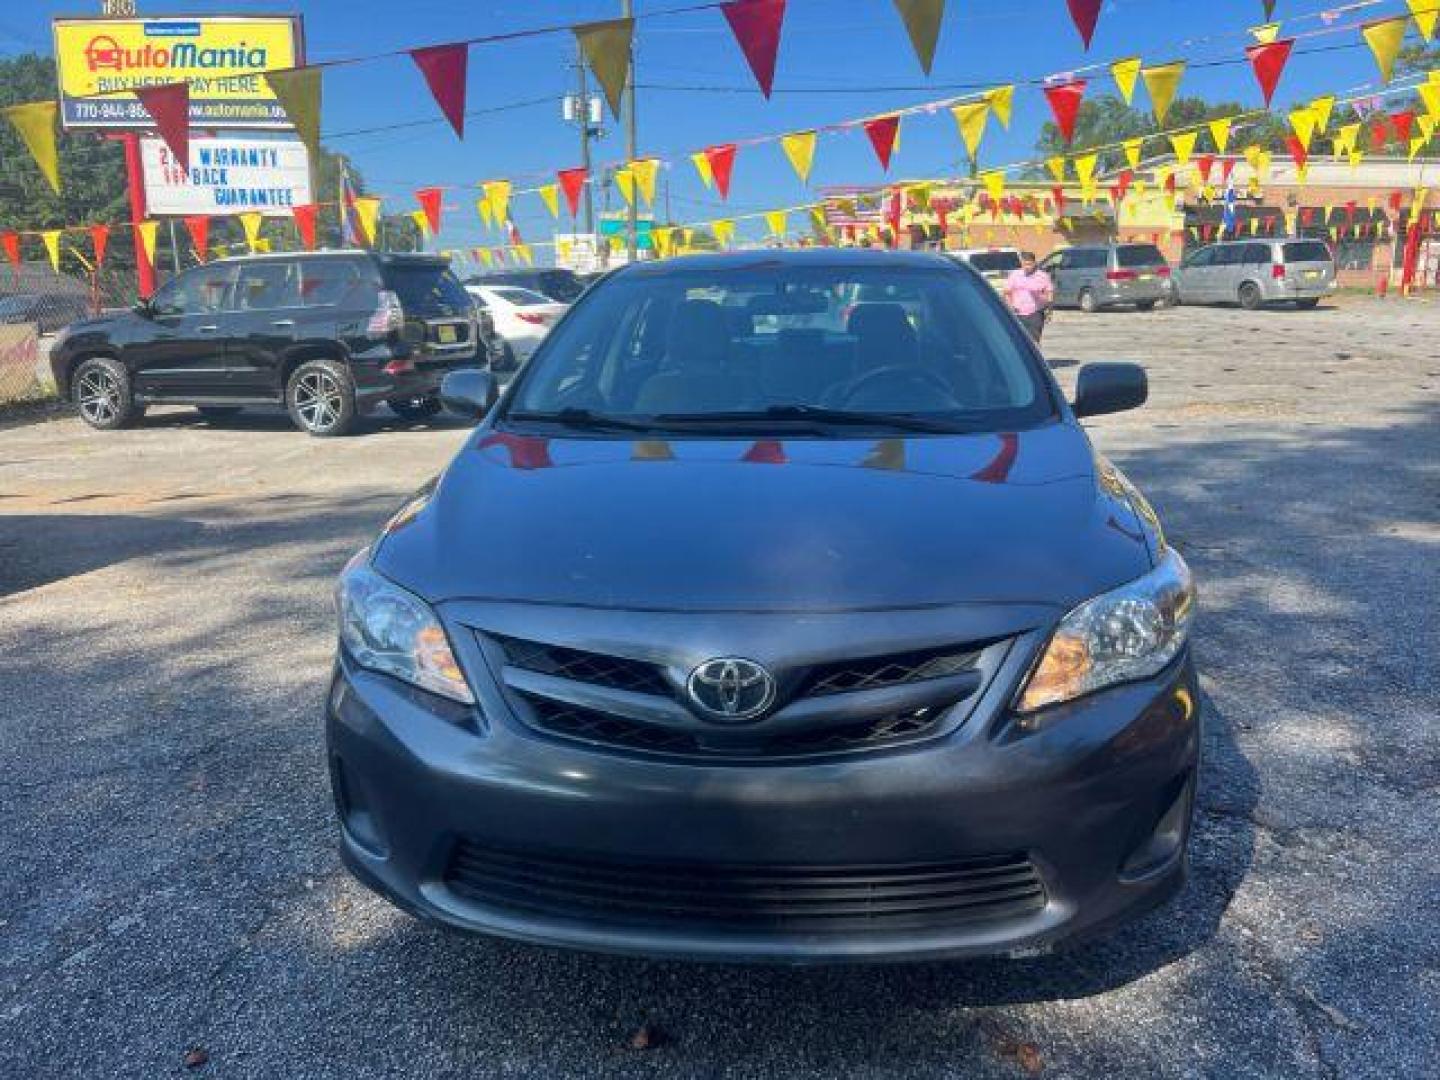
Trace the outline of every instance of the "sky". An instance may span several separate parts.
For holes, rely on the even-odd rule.
[[[1239,57],[1263,11],[1261,0],[1108,0],[1088,55],[1061,0],[950,0],[931,76],[923,76],[891,0],[789,0],[772,99],[762,97],[722,16],[715,10],[638,21],[636,35],[638,154],[675,160],[660,176],[672,221],[697,221],[813,201],[820,186],[882,183],[886,179],[862,131],[820,138],[808,189],[799,183],[777,144],[740,149],[728,204],[703,187],[687,156],[703,146],[841,121],[1137,54],[1152,63],[1190,59],[1179,94],[1260,106],[1260,94],[1247,63],[1197,69],[1200,60]],[[475,47],[470,52],[467,108],[471,113],[463,143],[442,120],[415,66],[404,55],[333,69],[325,75],[322,135],[325,144],[350,156],[391,213],[417,208],[411,192],[422,185],[448,185],[440,248],[503,243],[499,233],[483,231],[468,186],[487,179],[514,178],[517,187],[534,186],[543,174],[579,164],[578,130],[560,119],[560,97],[576,82],[574,37],[559,34]],[[138,0],[141,15],[303,11],[308,59],[322,61],[548,25],[615,17],[621,0],[305,0],[287,5],[284,0]],[[1300,43],[1281,83],[1276,106],[1330,92],[1361,90],[1376,80],[1375,63],[1353,32]],[[952,176],[962,170],[963,149],[948,110],[905,120],[891,178]],[[0,55],[51,51],[49,20],[99,9],[99,0],[6,0],[0,7]],[[982,164],[1027,160],[1048,110],[1039,90],[1021,88],[1009,133],[992,122],[981,151]],[[516,198],[511,213],[526,240],[546,241],[555,227],[537,195]],[[1325,5],[1315,0],[1278,0],[1275,13],[1291,33],[1317,30]],[[599,164],[624,157],[623,132],[607,112],[604,137],[592,149]],[[1368,18],[1403,13],[1405,0],[1383,0],[1362,12]],[[635,0],[638,15],[684,6],[687,0]],[[1114,90],[1104,70],[1092,73],[1091,95]],[[1305,55],[1306,46],[1353,46]]]

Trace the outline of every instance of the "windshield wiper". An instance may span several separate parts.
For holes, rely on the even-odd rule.
[[[555,411],[517,411],[508,413],[504,418],[512,421],[550,423],[578,429],[653,432],[657,425],[648,419],[630,419],[597,413],[585,408],[568,407]]]
[[[822,425],[880,427],[890,427],[907,431],[938,433],[959,433],[968,429],[952,421],[926,418],[914,414],[836,409],[813,405],[791,404],[771,406],[760,410],[742,410],[701,413],[661,413],[653,418],[656,424],[713,425],[762,423],[769,421],[793,421]]]

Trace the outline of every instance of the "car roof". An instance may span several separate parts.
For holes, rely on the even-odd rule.
[[[761,250],[689,255],[625,265],[614,272],[618,275],[628,277],[659,277],[695,271],[743,270],[779,267],[852,269],[875,268],[943,269],[948,272],[956,272],[956,264],[937,253],[850,248]]]
[[[212,260],[211,264],[239,263],[301,257],[310,258],[360,257],[370,259],[389,265],[449,265],[449,260],[440,255],[428,253],[409,253],[379,252],[362,249],[339,249],[335,250],[275,252],[238,255]]]

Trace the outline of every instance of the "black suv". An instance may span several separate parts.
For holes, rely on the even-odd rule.
[[[129,312],[75,323],[57,337],[50,359],[57,386],[89,425],[106,430],[124,427],[140,417],[148,404],[191,404],[208,416],[229,415],[248,405],[285,405],[297,426],[316,436],[340,435],[351,429],[357,416],[384,400],[401,417],[420,421],[440,413],[439,383],[446,371],[487,361],[486,345],[472,300],[440,256],[343,251],[259,256],[214,261],[178,275]]]

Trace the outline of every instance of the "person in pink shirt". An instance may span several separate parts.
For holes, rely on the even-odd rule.
[[[1007,301],[1032,338],[1039,343],[1053,298],[1053,283],[1047,272],[1038,268],[1035,253],[1026,251],[1021,254],[1021,266],[1010,273],[1006,280],[1003,291]]]

